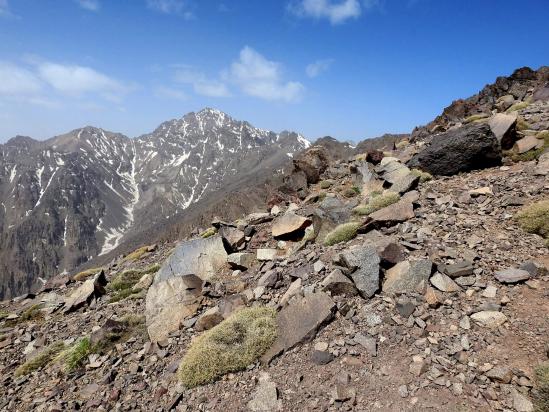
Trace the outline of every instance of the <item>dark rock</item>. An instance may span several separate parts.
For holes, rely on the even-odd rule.
[[[334,358],[333,354],[327,351],[324,351],[314,350],[311,355],[311,358],[312,362],[318,365],[324,365],[330,363]]]
[[[379,254],[381,261],[381,266],[387,269],[404,260],[405,259],[404,248],[397,243],[392,242],[378,249]]]
[[[439,270],[451,278],[455,278],[459,277],[473,275],[474,267],[472,263],[468,261],[457,261],[456,263],[447,265],[439,265]]]
[[[365,298],[371,298],[379,289],[380,258],[377,252],[376,246],[371,245],[356,245],[340,253],[339,257],[342,264],[347,268],[349,275],[352,279],[361,296]]]
[[[487,124],[471,124],[436,136],[428,147],[415,156],[408,162],[408,166],[421,169],[435,175],[453,175],[458,173],[500,165],[502,157],[501,147],[496,137]]]
[[[343,273],[340,269],[334,269],[322,282],[323,290],[330,292],[332,296],[341,295],[350,296],[354,296],[359,293],[356,287],[354,283],[347,277]]]
[[[245,236],[244,232],[236,228],[228,226],[224,226],[218,231],[221,236],[224,244],[228,252],[237,252],[242,244],[245,242]]]
[[[329,157],[325,148],[321,146],[313,146],[305,151],[295,158],[293,162],[295,170],[302,171],[305,173],[307,183],[313,184],[318,182],[322,173],[326,170],[329,164]]]
[[[380,163],[384,156],[383,152],[379,150],[372,150],[367,152],[366,161],[373,164],[374,165],[376,165]]]

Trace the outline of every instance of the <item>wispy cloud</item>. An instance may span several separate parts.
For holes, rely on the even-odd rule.
[[[95,12],[99,11],[100,7],[100,4],[98,0],[76,0],[80,7],[86,10]]]
[[[119,102],[132,90],[133,86],[117,80],[107,75],[85,66],[63,64],[35,59],[31,59],[25,63],[0,62],[0,99],[51,107],[59,105],[51,103],[56,100],[70,98],[95,97],[114,102]]]
[[[305,70],[308,77],[313,78],[314,78],[327,71],[333,63],[335,59],[322,59],[314,62],[308,65],[307,65]]]
[[[324,19],[329,20],[332,25],[340,24],[352,19],[356,19],[361,16],[363,10],[367,10],[375,7],[379,5],[379,0],[294,0],[288,4],[288,10],[295,15],[302,18]]]
[[[267,100],[277,100],[289,102],[295,102],[301,99],[305,88],[301,83],[294,81],[284,81],[283,76],[282,64],[269,60],[259,53],[247,45],[240,51],[239,58],[232,63],[230,67],[225,73],[224,77],[238,86],[244,94]]]
[[[204,73],[190,66],[183,65],[178,67],[174,75],[174,78],[177,83],[192,85],[195,94],[212,97],[227,97],[231,95],[225,83],[219,80],[207,77]]]
[[[195,17],[193,12],[189,8],[189,3],[185,0],[147,0],[147,5],[150,9],[166,14],[175,14],[183,16],[186,19],[192,19]]]
[[[159,98],[166,98],[184,101],[184,100],[188,100],[189,96],[184,92],[180,90],[174,88],[163,86],[156,86],[153,91],[154,95]]]
[[[8,0],[0,0],[0,18],[3,17],[15,17],[13,13],[12,13],[9,5]]]

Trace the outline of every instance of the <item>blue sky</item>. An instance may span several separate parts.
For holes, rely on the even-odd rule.
[[[549,64],[549,1],[543,0],[333,0],[0,0],[0,142],[19,133],[42,139],[88,124],[134,136],[150,132],[161,122],[210,105],[267,130],[296,130],[312,140],[328,134],[343,140],[359,140],[389,132],[406,132],[431,120],[454,99],[469,96],[500,75],[509,75],[514,69],[525,65],[535,68]]]

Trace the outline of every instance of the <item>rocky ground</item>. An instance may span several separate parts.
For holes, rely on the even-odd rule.
[[[549,251],[541,235],[525,232],[516,217],[526,207],[549,199],[549,154],[543,147],[542,127],[549,118],[548,104],[534,104],[522,108],[503,131],[494,132],[493,118],[483,117],[447,127],[434,143],[400,141],[394,149],[329,163],[322,147],[314,147],[298,158],[281,191],[270,200],[270,210],[252,214],[232,223],[217,219],[190,239],[145,247],[102,268],[73,276],[59,276],[48,281],[40,293],[0,302],[0,411],[128,410],[231,411],[430,411],[533,411],[537,387],[533,369],[549,359]],[[185,387],[179,365],[196,339],[218,329],[244,306],[276,308],[277,337],[264,354],[243,370],[226,373],[214,381],[193,388]],[[509,138],[509,130],[516,134],[510,144],[515,155],[535,153],[534,160],[505,158],[498,166],[482,167],[501,159],[501,141]],[[84,338],[92,343],[80,356],[43,355],[55,345],[73,348]],[[407,168],[406,162],[426,170],[455,170],[450,176],[430,176]],[[536,139],[528,150],[516,142],[532,136]],[[490,139],[489,146],[470,143],[478,138]],[[520,119],[529,121],[528,128],[514,129]],[[238,337],[219,345],[243,345]],[[461,144],[467,150],[448,150],[449,145]]]

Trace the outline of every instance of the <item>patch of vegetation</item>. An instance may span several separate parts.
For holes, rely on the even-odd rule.
[[[344,189],[342,193],[344,197],[349,198],[356,197],[359,192],[360,194],[360,190],[358,188],[354,187],[350,187],[352,188],[348,188]],[[357,192],[356,188],[357,189],[359,190]]]
[[[62,363],[65,371],[69,373],[81,367],[87,358],[92,353],[92,347],[91,342],[89,337],[84,337],[75,342],[72,346],[60,352],[56,359],[58,362]]]
[[[122,262],[125,262],[132,261],[132,262],[140,260],[147,252],[147,251],[151,246],[147,245],[139,248],[129,254],[122,259]]]
[[[8,317],[9,315],[9,313],[5,311],[1,310],[0,311],[0,320],[2,320]]]
[[[419,182],[422,183],[426,182],[427,181],[432,180],[433,176],[429,173],[418,169],[412,169],[411,172],[412,175],[417,176],[420,178]]]
[[[90,277],[95,275],[100,272],[103,268],[93,268],[82,271],[73,276],[74,281],[82,281]]]
[[[205,332],[194,341],[181,362],[178,373],[179,378],[184,385],[190,388],[212,382],[227,373],[242,370],[258,359],[275,341],[277,334],[276,312],[273,308],[259,307],[241,309],[213,328]]]
[[[544,200],[532,204],[522,209],[516,216],[516,218],[521,228],[527,232],[541,235],[542,237],[546,239],[546,244],[549,248],[549,200]]]
[[[200,237],[203,238],[208,238],[216,234],[217,233],[217,229],[215,227],[211,227],[209,228],[200,234]]]
[[[326,189],[330,188],[333,184],[333,182],[329,180],[324,180],[320,182],[320,188],[322,189]]]
[[[123,323],[129,326],[130,327],[138,326],[145,323],[146,319],[145,315],[130,313],[125,315],[119,319],[119,322]]]
[[[138,295],[134,298],[140,298],[144,295],[139,294],[140,290],[132,290],[132,289],[144,275],[155,273],[160,269],[160,265],[154,264],[143,270],[137,270],[133,269],[118,273],[111,281],[106,288],[113,293],[109,300],[110,303],[114,303],[127,298],[133,295]]]
[[[473,123],[474,122],[478,122],[487,119],[487,115],[483,113],[481,114],[477,114],[471,115],[464,119],[463,122],[465,124]]]
[[[549,132],[543,135],[543,144],[540,148],[527,151],[527,152],[520,154],[517,153],[512,150],[506,151],[503,153],[515,162],[520,162],[537,160],[545,151],[549,149]],[[539,135],[535,137],[539,137]]]
[[[520,116],[517,120],[516,125],[516,130],[521,131],[530,129],[530,124],[525,120],[521,117]]]
[[[536,134],[536,138],[541,139],[542,139],[546,142],[549,142],[549,130],[542,130]]]
[[[533,401],[534,399],[534,407],[536,412],[544,412],[549,411],[549,364],[545,363],[535,368],[536,384],[536,389],[534,392]]]
[[[15,371],[15,376],[21,376],[26,375],[34,371],[41,369],[53,360],[65,347],[64,342],[57,342],[48,346],[41,351],[37,354],[18,367]]]
[[[41,319],[43,316],[41,309],[43,306],[42,302],[37,304],[34,304],[25,309],[21,314],[19,314],[18,318],[6,321],[7,326],[11,327],[23,322],[27,322],[29,321]]]
[[[326,235],[323,243],[327,246],[335,245],[335,244],[348,241],[356,237],[358,229],[362,224],[359,222],[349,222],[339,225]]]
[[[360,205],[353,209],[354,212],[360,215],[368,215],[376,211],[395,203],[399,201],[400,197],[399,194],[392,192],[386,192],[380,195],[371,197],[368,203],[364,205]]]
[[[514,104],[506,110],[506,113],[510,113],[512,112],[521,110],[529,106],[529,103],[527,102],[519,102]]]

